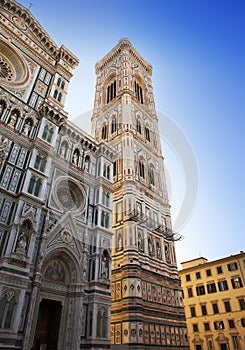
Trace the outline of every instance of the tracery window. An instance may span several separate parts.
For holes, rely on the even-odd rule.
[[[34,168],[41,171],[42,172],[46,171],[45,170],[46,165],[47,161],[46,157],[42,156],[41,156],[38,154],[37,153],[36,159],[34,164]]]
[[[44,140],[48,142],[49,143],[51,142],[54,131],[52,127],[51,127],[47,124],[46,124],[43,131],[42,138]]]
[[[102,211],[101,216],[101,226],[107,228],[109,228],[109,220],[110,216],[109,218],[109,213],[108,213],[104,211]]]
[[[12,325],[12,321],[14,314],[15,308],[17,304],[17,296],[15,290],[11,289],[6,289],[2,294],[0,301],[0,328],[5,329],[10,329]]]
[[[141,123],[139,118],[137,118],[136,121],[136,131],[141,134]]]
[[[41,188],[42,183],[41,179],[38,179],[34,176],[32,176],[30,180],[28,189],[28,193],[33,194],[36,196],[39,196]]]
[[[102,194],[102,204],[108,207],[110,202],[110,193],[109,193],[105,191],[103,191]]]
[[[108,319],[108,315],[105,309],[106,308],[100,308],[97,313],[97,332],[96,330],[97,337],[104,338],[108,337],[107,336]]]
[[[110,166],[105,163],[103,169],[103,176],[107,178],[108,179],[110,179]]]
[[[55,90],[53,96],[56,100],[58,94],[58,90]]]
[[[134,84],[134,89],[135,95],[139,102],[143,104],[143,90],[141,86],[135,81]]]
[[[143,161],[139,161],[139,176],[143,178],[145,178],[145,170]]]
[[[107,103],[108,103],[116,97],[116,80],[115,80],[107,86],[106,97],[106,99]]]
[[[145,136],[146,140],[150,142],[150,131],[148,127],[145,127]]]
[[[107,125],[103,125],[102,130],[102,134],[101,135],[102,139],[107,139],[108,132],[108,128]]]
[[[111,124],[111,134],[112,134],[117,131],[117,118],[115,117],[113,117]]]

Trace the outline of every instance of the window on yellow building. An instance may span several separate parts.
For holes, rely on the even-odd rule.
[[[233,271],[238,269],[238,266],[236,262],[232,262],[234,263],[229,263],[227,266],[229,271]]]
[[[210,326],[209,322],[205,322],[204,325],[205,332],[206,331],[210,331]]]
[[[244,298],[240,298],[239,300],[240,310],[245,310],[245,299]]]
[[[188,297],[193,297],[193,292],[192,288],[189,288],[187,289],[188,293]]]
[[[229,328],[231,329],[235,328],[235,324],[233,319],[229,319],[231,320],[228,320]]]
[[[201,273],[200,272],[196,272],[196,279],[200,279],[201,277]]]
[[[193,324],[193,332],[198,332],[198,324]]]
[[[212,275],[211,269],[207,269],[206,272],[207,277],[209,276],[213,276]]]
[[[226,328],[224,326],[224,322],[222,321],[215,321],[214,324],[214,329],[216,330],[220,330]]]
[[[222,266],[218,266],[217,268],[217,272],[218,274],[222,274],[223,273]]]
[[[186,281],[188,281],[186,282],[191,281],[191,279],[190,274],[187,274],[186,277]]]
[[[213,313],[216,314],[220,313],[219,312],[218,305],[217,303],[213,303],[212,305],[213,309]]]
[[[207,310],[206,305],[201,305],[202,314],[203,316],[207,315]]]
[[[209,294],[217,292],[217,291],[215,283],[209,283],[211,284],[207,284],[207,289]]]
[[[229,301],[225,301],[224,304],[226,313],[227,312],[231,312],[231,308],[230,303]]]
[[[219,291],[224,291],[229,289],[228,286],[227,281],[225,280],[223,281],[219,281],[218,284]]]
[[[200,285],[202,286],[198,286],[197,285],[196,290],[198,296],[201,295],[205,295],[206,294],[204,285]]]
[[[237,278],[232,278],[231,280],[233,289],[241,288],[243,285],[240,277],[235,277]]]
[[[192,317],[196,317],[196,311],[194,306],[193,306],[191,307],[190,308],[190,312]]]

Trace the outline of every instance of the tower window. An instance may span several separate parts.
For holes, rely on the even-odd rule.
[[[136,131],[141,134],[141,123],[139,119],[137,117],[136,122]]]
[[[145,136],[146,140],[150,142],[150,132],[149,128],[145,127]]]
[[[135,95],[139,102],[143,104],[143,91],[141,86],[135,81],[134,83],[134,87]]]
[[[145,178],[144,163],[141,161],[139,161],[139,176],[143,178]]]
[[[61,78],[59,77],[57,81],[57,86],[60,86],[61,82]]]
[[[117,131],[117,120],[115,117],[112,119],[111,128],[111,134],[112,134]]]
[[[107,88],[107,103],[108,103],[116,97],[116,79],[115,81],[108,85]]]
[[[102,139],[107,139],[108,130],[107,125],[103,125],[102,130],[102,134],[101,135]]]

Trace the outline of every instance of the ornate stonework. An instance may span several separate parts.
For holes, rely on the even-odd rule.
[[[5,349],[32,350],[48,348],[66,350],[83,348],[100,350],[109,347],[111,253],[112,189],[112,164],[114,160],[114,150],[106,144],[100,144],[68,120],[64,105],[69,83],[73,70],[78,63],[77,59],[65,46],[58,47],[28,10],[15,1],[3,0],[0,4],[0,53],[0,254],[0,348],[3,343]]]
[[[113,225],[114,233],[112,241],[112,283],[111,348],[116,349],[126,345],[128,349],[152,350],[167,346],[174,349],[188,349],[188,345],[181,289],[177,270],[174,245],[174,236],[171,226],[170,207],[168,200],[158,125],[151,79],[152,67],[135,49],[128,39],[121,39],[117,45],[101,60],[96,65],[97,82],[92,121],[92,133],[97,140],[106,142],[116,149],[117,157],[113,169],[114,188],[113,197]]]

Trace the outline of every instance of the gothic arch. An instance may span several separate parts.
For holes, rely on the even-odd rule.
[[[103,95],[103,104],[107,104],[108,103],[116,97],[117,91],[117,83],[116,74],[115,72],[111,72],[105,80],[102,87]]]
[[[52,283],[53,288],[56,289],[56,284],[61,283],[67,287],[73,284],[81,283],[82,269],[78,260],[73,253],[64,247],[53,249],[49,251],[42,265],[41,272],[43,283],[43,287],[45,290],[46,285]]]
[[[147,100],[148,91],[147,90],[146,85],[144,80],[138,72],[133,75],[133,89],[135,96],[136,99],[143,104],[145,104]]]

